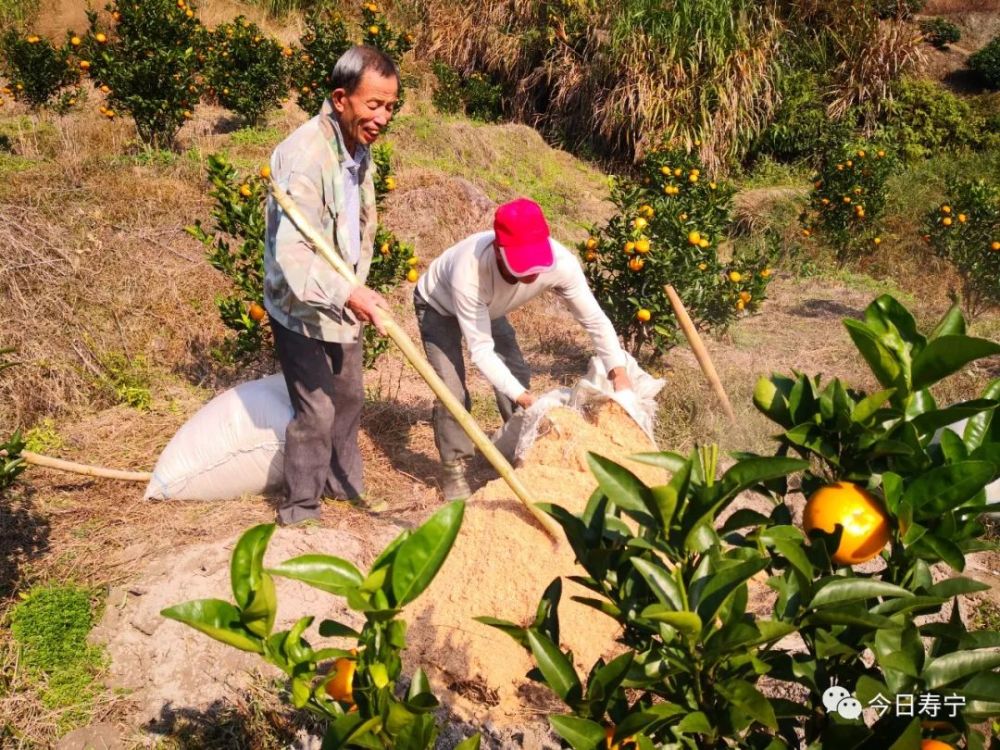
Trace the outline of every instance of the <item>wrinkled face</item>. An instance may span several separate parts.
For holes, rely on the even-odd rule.
[[[394,76],[382,76],[377,71],[365,70],[355,91],[349,94],[342,88],[335,89],[331,94],[331,99],[348,152],[353,155],[358,145],[369,145],[374,142],[391,119],[397,102],[398,94],[398,82]]]

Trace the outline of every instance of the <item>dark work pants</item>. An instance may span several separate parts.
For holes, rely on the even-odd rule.
[[[418,294],[414,294],[414,305],[421,338],[428,361],[449,389],[468,411],[471,407],[471,399],[466,386],[466,372],[462,352],[462,333],[456,317],[439,314]],[[440,401],[436,400],[433,409],[433,423],[436,446],[443,462],[452,462],[473,456],[475,446],[460,425]],[[502,317],[492,321],[491,328],[496,353],[517,379],[526,388],[530,388],[530,370],[519,347],[514,330],[506,318]],[[494,389],[498,407],[504,422],[509,420],[515,409],[515,404],[511,399]]]
[[[363,493],[362,463],[357,438],[364,398],[362,358],[363,343],[338,344],[305,337],[272,321],[276,349],[295,414],[286,431],[284,470],[287,494],[278,512],[280,521],[287,523],[318,516],[321,496],[354,499]]]

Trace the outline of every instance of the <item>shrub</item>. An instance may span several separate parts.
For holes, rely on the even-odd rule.
[[[398,748],[402,750],[429,750],[434,747],[439,730],[433,715],[439,704],[422,669],[414,672],[404,698],[396,694],[402,671],[402,654],[406,644],[406,623],[398,617],[402,608],[417,598],[433,580],[448,555],[461,526],[465,505],[460,502],[444,506],[419,528],[402,532],[376,559],[366,576],[349,561],[325,554],[307,554],[265,569],[262,562],[275,525],[259,525],[243,533],[232,554],[231,575],[234,603],[218,599],[191,601],[162,610],[163,616],[180,621],[228,645],[256,654],[286,673],[290,681],[290,702],[328,722],[323,747]],[[272,631],[278,604],[272,575],[296,580],[345,599],[348,607],[366,619],[360,631],[338,621],[321,620],[318,635],[354,641],[351,649],[328,647],[315,649],[303,636],[316,618],[303,616],[289,631]],[[461,750],[479,748],[478,734],[458,744]]]
[[[840,260],[844,260],[851,255],[871,250],[880,244],[879,221],[883,213],[887,196],[887,181],[894,168],[894,159],[876,143],[864,141],[846,144],[829,150],[823,154],[821,166],[817,174],[813,175],[813,187],[808,208],[802,215],[803,235],[808,238],[816,231],[820,231],[835,249]]]
[[[2,498],[27,466],[20,454],[25,450],[25,442],[18,430],[5,442],[0,443],[0,498]]]
[[[947,49],[948,45],[960,41],[961,37],[960,29],[954,24],[940,17],[937,17],[932,19],[921,21],[919,25],[921,31],[926,41],[936,48],[942,50]]]
[[[977,315],[985,309],[1000,304],[1000,184],[983,180],[960,180],[949,185],[943,205],[927,213],[925,221],[925,236],[936,253],[952,262],[961,274],[965,304],[970,315]]]
[[[199,219],[186,230],[207,247],[209,263],[224,274],[233,285],[233,292],[215,299],[223,323],[237,334],[216,353],[225,361],[247,362],[260,354],[271,338],[266,313],[263,307],[264,251],[266,228],[264,209],[269,169],[264,167],[258,175],[242,175],[221,153],[209,156],[208,175],[212,187],[208,194],[213,199],[212,226],[207,230]],[[366,285],[381,292],[386,292],[397,285],[417,265],[411,246],[396,239],[392,233],[379,226],[376,236],[372,262]],[[395,187],[395,180],[389,172],[390,149],[384,144],[375,144],[371,150],[377,174],[375,180],[377,200]],[[380,355],[388,349],[388,341],[377,335],[373,326],[365,326],[365,367],[372,367]]]
[[[457,71],[442,60],[435,60],[432,64],[432,69],[437,81],[432,94],[432,103],[439,112],[446,114],[457,114],[464,111],[464,105],[462,85],[462,80]]]
[[[1000,36],[998,36],[968,58],[968,67],[975,72],[987,87],[1000,90]]]
[[[580,245],[584,271],[597,300],[634,356],[648,343],[657,354],[677,343],[678,327],[663,287],[667,282],[674,286],[696,324],[703,328],[724,327],[742,311],[758,309],[770,274],[765,258],[756,258],[752,267],[741,266],[737,260],[725,267],[719,260],[717,250],[729,224],[733,187],[727,183],[716,183],[703,175],[699,158],[679,148],[655,149],[642,163],[640,184],[624,181],[615,182],[611,197],[619,212],[602,228],[593,228],[589,239]]]
[[[155,147],[172,146],[177,132],[186,120],[191,118],[193,108],[200,97],[202,81],[197,50],[202,43],[203,31],[195,15],[195,8],[182,0],[144,0],[140,3],[122,2],[106,6],[112,25],[105,26],[103,17],[88,10],[89,32],[79,49],[80,65],[90,73],[93,80],[106,93],[110,106],[101,112],[111,119],[120,113],[127,113],[134,119],[140,140]]]
[[[476,72],[467,77],[462,77],[453,69],[442,61],[435,61],[432,67],[438,81],[431,99],[439,111],[447,113],[458,113],[461,109],[469,118],[485,122],[494,122],[500,120],[502,113],[502,90],[500,85],[493,82],[482,73]]]
[[[687,457],[668,452],[641,454],[632,458],[668,471],[668,483],[650,488],[626,468],[592,453],[588,459],[598,487],[578,517],[556,506],[547,510],[561,525],[584,574],[572,578],[590,591],[576,600],[619,622],[624,651],[610,662],[598,661],[583,680],[559,645],[559,579],[549,586],[529,626],[479,617],[517,640],[533,655],[538,667],[527,676],[548,685],[572,711],[549,720],[568,748],[690,748],[915,747],[932,735],[952,743],[963,736],[967,747],[986,747],[976,723],[997,714],[995,681],[1000,633],[968,630],[958,605],[959,596],[987,589],[987,585],[959,575],[941,580],[930,567],[943,564],[961,572],[967,552],[995,547],[978,517],[987,508],[984,487],[999,476],[1000,422],[995,417],[1000,380],[993,381],[981,399],[939,410],[927,389],[974,360],[1000,352],[1000,344],[965,336],[962,317],[954,307],[928,337],[920,334],[910,313],[887,295],[867,307],[864,321],[845,320],[852,341],[884,390],[870,394],[801,374],[760,379],[753,395],[757,408],[780,427],[778,455],[766,457],[743,453],[720,475],[716,447],[700,447]],[[797,525],[789,496],[815,496],[819,487],[835,501],[824,509],[839,520],[826,531],[812,520]],[[916,706],[955,706],[947,721],[922,723],[923,710],[862,716],[863,707],[903,705],[908,695]],[[866,495],[877,530],[860,532],[843,514],[842,506]],[[749,608],[753,580],[774,592],[763,614]],[[742,491],[761,495],[768,510],[728,509]],[[856,557],[879,562],[862,570],[843,560],[844,549],[855,541],[867,545]],[[935,432],[961,417],[971,418],[961,435],[947,428],[936,445]],[[949,612],[948,622],[920,616]]]
[[[33,34],[24,37],[14,30],[10,29],[2,36],[3,74],[10,83],[12,96],[16,99],[25,101],[31,107],[36,109],[56,102],[57,109],[63,90],[76,85],[80,78],[78,70],[71,66],[69,47],[56,48],[49,40]],[[71,98],[76,94],[68,94],[67,98]]]
[[[894,149],[909,159],[922,158],[940,150],[979,146],[984,132],[984,119],[977,115],[968,103],[933,81],[922,79],[903,79],[894,86],[894,96],[887,105],[878,137],[882,141],[893,144]]]
[[[793,70],[783,77],[780,84],[781,103],[772,121],[764,131],[755,149],[759,153],[768,153],[783,161],[793,161],[813,155],[820,150],[831,123],[821,93],[821,80],[818,74],[804,70]]]
[[[288,91],[287,59],[279,42],[266,36],[262,30],[243,16],[239,16],[234,21],[217,26],[208,37],[206,78],[211,90],[222,106],[237,113],[250,127],[259,124],[270,110],[280,106],[280,100]]]

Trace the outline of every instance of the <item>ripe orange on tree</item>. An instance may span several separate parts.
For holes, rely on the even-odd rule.
[[[353,679],[356,667],[355,660],[344,657],[336,660],[334,677],[326,683],[325,690],[332,699],[354,705],[353,692]]]
[[[921,750],[954,750],[953,746],[935,739],[924,739],[921,743]]]
[[[254,302],[249,306],[248,315],[254,322],[260,322],[264,319],[266,312],[264,308],[258,302]]]
[[[810,496],[803,513],[803,528],[807,534],[817,530],[834,534],[838,525],[842,529],[840,541],[836,550],[832,555],[833,562],[843,565],[854,565],[874,559],[889,541],[890,531],[888,519],[880,503],[872,494],[850,482],[841,481],[822,487]]]
[[[643,308],[638,310],[636,314],[636,318],[641,322],[648,322],[651,318],[651,312],[647,309]]]

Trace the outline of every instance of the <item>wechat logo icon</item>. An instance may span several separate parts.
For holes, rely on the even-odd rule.
[[[827,713],[834,713],[847,720],[857,720],[863,712],[862,704],[847,689],[842,686],[834,684],[827,688],[822,695],[822,701]]]

